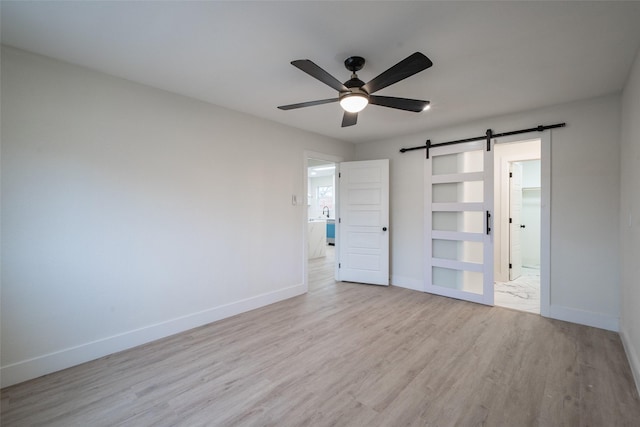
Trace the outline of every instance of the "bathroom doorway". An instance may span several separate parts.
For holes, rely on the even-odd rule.
[[[539,314],[541,313],[541,222],[542,200],[541,165],[541,149],[540,140],[530,140],[506,144],[495,144],[495,221],[496,229],[494,258],[495,262],[494,281],[494,305]]]

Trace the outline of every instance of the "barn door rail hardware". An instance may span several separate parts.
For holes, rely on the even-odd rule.
[[[429,159],[429,150],[431,148],[475,141],[486,140],[487,144],[487,151],[491,151],[491,139],[513,135],[534,132],[536,131],[541,132],[550,129],[565,127],[567,123],[557,123],[559,124],[547,125],[540,125],[536,127],[500,133],[493,133],[492,129],[487,129],[486,134],[482,136],[463,139],[434,144],[428,139],[425,145],[407,148],[401,148],[399,151],[403,153],[410,151],[422,149],[426,149],[426,158]]]

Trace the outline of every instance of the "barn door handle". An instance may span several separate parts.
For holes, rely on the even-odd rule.
[[[491,215],[489,211],[487,209],[486,214],[486,234],[489,235],[491,230],[490,225],[490,219]]]

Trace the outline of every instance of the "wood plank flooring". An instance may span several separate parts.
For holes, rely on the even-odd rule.
[[[640,401],[617,333],[543,318],[532,314],[474,304],[398,288],[333,282],[332,264],[322,259],[310,262],[310,288],[307,294],[2,390],[1,395],[1,426],[479,426],[640,426]]]

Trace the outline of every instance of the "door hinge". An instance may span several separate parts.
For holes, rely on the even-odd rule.
[[[513,177],[512,172],[509,172],[509,177],[512,178]]]
[[[341,263],[339,263],[339,268],[341,268]]]
[[[341,174],[339,171],[338,177],[341,178]]]
[[[512,221],[512,218],[509,218],[509,222],[511,225]]]
[[[509,265],[509,269],[512,269],[512,265],[511,262]]]
[[[341,219],[340,217],[338,222],[341,223]]]

